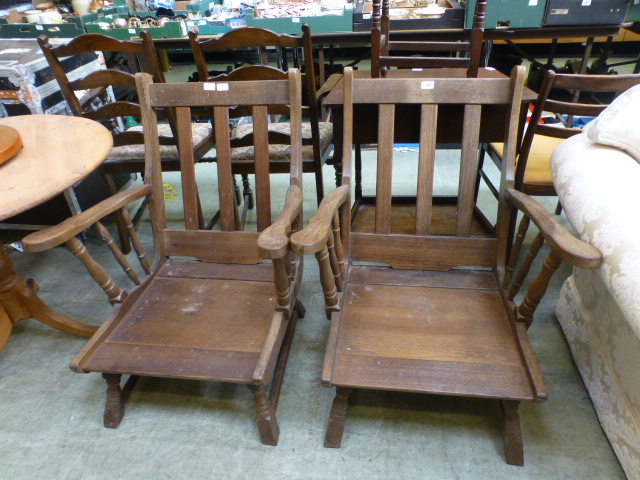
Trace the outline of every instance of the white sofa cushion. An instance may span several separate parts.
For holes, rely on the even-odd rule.
[[[640,166],[629,155],[618,149],[593,143],[583,132],[567,140],[556,149],[551,160],[555,188],[572,226],[582,239],[595,246],[604,254],[604,260],[599,270],[603,282],[623,312],[636,336],[640,337],[640,222],[637,217],[640,210]]]
[[[628,90],[615,99],[597,118],[585,127],[585,131],[593,142],[618,148],[626,152],[633,157],[636,161],[640,162],[640,123],[638,116],[640,109],[640,84]]]

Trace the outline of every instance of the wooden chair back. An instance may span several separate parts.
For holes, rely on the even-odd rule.
[[[486,9],[488,0],[477,0],[472,28],[469,32],[468,40],[460,42],[454,42],[432,41],[428,42],[406,41],[390,41],[390,29],[389,0],[374,0],[372,18],[372,44],[371,65],[372,77],[385,76],[389,67],[406,68],[467,68],[467,77],[472,78],[477,77],[482,55]],[[397,56],[391,55],[390,51],[433,52],[448,52],[451,56]]]
[[[300,75],[298,70],[292,68],[287,74],[288,80],[268,80],[222,83],[174,83],[166,84],[152,83],[150,75],[138,74],[136,78],[141,103],[145,138],[146,160],[145,182],[151,183],[152,192],[149,202],[157,251],[168,257],[175,256],[193,257],[204,262],[253,264],[261,262],[257,244],[259,232],[271,225],[271,212],[267,125],[268,105],[290,105],[291,125],[291,184],[301,188],[301,136]],[[252,110],[254,133],[257,221],[257,232],[241,231],[234,191],[231,157],[229,110],[238,105],[250,106]],[[218,192],[220,211],[220,231],[200,230],[198,192],[191,143],[191,108],[212,108],[214,112],[214,126],[217,155]],[[157,111],[163,108],[175,108],[179,143],[185,229],[168,228],[165,217],[162,178],[160,174]]]
[[[355,79],[351,70],[345,71],[344,92],[344,159],[351,159],[352,148],[353,110],[355,104],[379,104],[379,114],[375,222],[375,232],[367,233],[350,231],[350,202],[345,202],[342,208],[343,223],[352,261],[380,262],[401,269],[447,270],[462,266],[495,267],[497,251],[504,258],[506,251],[505,219],[508,215],[503,189],[513,185],[515,165],[514,161],[519,111],[524,81],[524,70],[519,66],[510,78],[486,79]],[[497,215],[498,220],[495,237],[473,236],[471,228],[475,204],[474,194],[477,171],[480,126],[482,109],[490,105],[506,105],[505,159],[500,190],[501,194]],[[437,114],[439,105],[456,104],[465,106],[454,234],[449,236],[432,234],[434,173],[436,144]],[[403,104],[421,104],[421,116],[418,170],[415,176],[417,183],[417,196],[415,218],[415,235],[393,233],[391,228],[392,178],[394,159],[394,119],[396,106]],[[345,161],[343,167],[343,185],[351,185],[351,162]]]
[[[595,103],[591,104],[551,99],[550,95],[553,90],[565,90],[587,93],[621,93],[640,83],[640,74],[610,75],[558,74],[552,71],[548,71],[541,87],[520,148],[515,181],[516,189],[520,189],[523,183],[529,156],[535,135],[540,135],[557,138],[565,139],[582,132],[582,128],[573,128],[573,117],[578,115],[595,117],[600,114],[609,104],[604,103]],[[555,115],[560,123],[540,124],[543,112]]]
[[[200,42],[194,32],[188,33],[199,76],[202,81],[216,81],[217,77],[210,77],[205,58],[205,54],[211,52],[217,52],[239,48],[257,47],[261,48],[262,60],[262,65],[268,65],[265,48],[270,47],[282,48],[285,55],[287,50],[303,50],[304,71],[302,75],[304,116],[309,118],[312,123],[316,123],[316,130],[319,117],[319,112],[316,97],[315,68],[313,60],[313,52],[310,26],[305,23],[302,27],[302,37],[296,37],[289,35],[276,33],[266,29],[255,27],[247,27],[235,29],[217,38],[208,39]],[[242,75],[234,76],[228,79],[243,80]]]
[[[132,62],[137,56],[146,71],[152,75],[155,82],[164,83],[165,79],[149,32],[141,32],[142,42],[119,40],[100,34],[85,34],[75,38],[66,44],[54,47],[45,35],[38,37],[38,42],[60,87],[62,93],[74,115],[102,122],[106,122],[127,116],[141,118],[140,104],[132,100],[117,101],[106,103],[96,109],[90,108],[92,101],[104,94],[109,87],[125,87],[135,92],[135,74],[113,69],[100,70],[78,79],[69,79],[61,60],[66,57],[92,52],[114,52],[126,54]],[[123,131],[119,129],[114,129],[114,147],[129,145],[140,145],[145,142],[142,132]],[[176,145],[174,138],[164,136],[160,138],[161,145]],[[77,97],[76,92],[82,92],[81,98]],[[170,124],[173,131],[173,120]]]

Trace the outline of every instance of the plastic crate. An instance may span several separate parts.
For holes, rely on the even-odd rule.
[[[153,38],[181,38],[187,36],[187,26],[184,20],[179,21],[167,22],[164,26],[160,27],[124,28],[104,28],[99,23],[108,23],[112,25],[115,19],[120,18],[128,18],[128,14],[117,14],[107,16],[100,18],[98,22],[85,24],[86,33],[99,33],[111,36],[118,39],[125,40],[140,37],[142,30],[146,28]],[[149,17],[155,17],[155,12],[136,12],[136,16]]]
[[[441,29],[462,28],[464,23],[465,13],[464,7],[457,0],[438,0],[438,5],[447,9],[440,17],[430,18],[402,19],[391,19],[390,24],[390,30],[411,30],[434,29]],[[367,2],[358,1],[354,10],[353,19],[353,31],[370,31],[372,27],[371,12],[370,7],[366,8],[365,6]],[[367,14],[363,11],[368,10]],[[425,8],[423,7],[414,7],[417,8]]]
[[[38,24],[24,23],[16,23],[8,24],[5,19],[0,19],[0,38],[36,38],[44,34],[51,38],[73,38],[86,32],[84,28],[76,23]]]
[[[631,5],[630,5],[629,9],[625,18],[625,22],[640,22],[640,0],[633,0]]]
[[[197,29],[197,33],[200,35],[213,35],[222,34],[226,33],[232,29],[228,21],[223,25],[211,25],[205,18],[199,19],[190,20],[186,20],[187,28],[190,31]]]
[[[547,4],[547,0],[488,0],[485,24],[485,29],[508,28],[512,29],[525,28],[537,28],[542,26],[545,14]],[[466,0],[466,5],[465,28],[471,29],[473,24],[473,18],[476,5],[476,0]]]
[[[247,26],[260,27],[282,34],[300,34],[302,25],[308,23],[313,34],[323,33],[344,32],[349,32],[353,31],[353,9],[351,5],[350,8],[345,8],[341,15],[333,15],[306,17],[259,18],[254,18],[254,9],[248,9],[246,20]]]

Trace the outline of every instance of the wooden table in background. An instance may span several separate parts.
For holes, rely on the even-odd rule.
[[[83,118],[61,115],[28,115],[0,119],[0,125],[7,125],[19,130],[24,145],[21,151],[12,159],[0,166],[0,221],[20,213],[48,200],[81,181],[100,165],[111,151],[113,144],[111,133],[99,123]],[[97,327],[76,321],[57,312],[49,307],[38,297],[36,283],[31,280],[24,282],[14,270],[10,259],[0,250],[0,351],[4,346],[11,333],[12,325],[22,319],[32,317],[46,324],[63,331],[89,337],[94,333]]]

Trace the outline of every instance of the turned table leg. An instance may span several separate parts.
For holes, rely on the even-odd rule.
[[[12,261],[0,251],[0,351],[4,347],[10,335],[13,324],[23,319],[32,317],[50,326],[63,331],[86,337],[91,337],[98,327],[77,321],[63,315],[50,308],[38,297],[34,281],[25,283],[19,275],[14,271]]]

